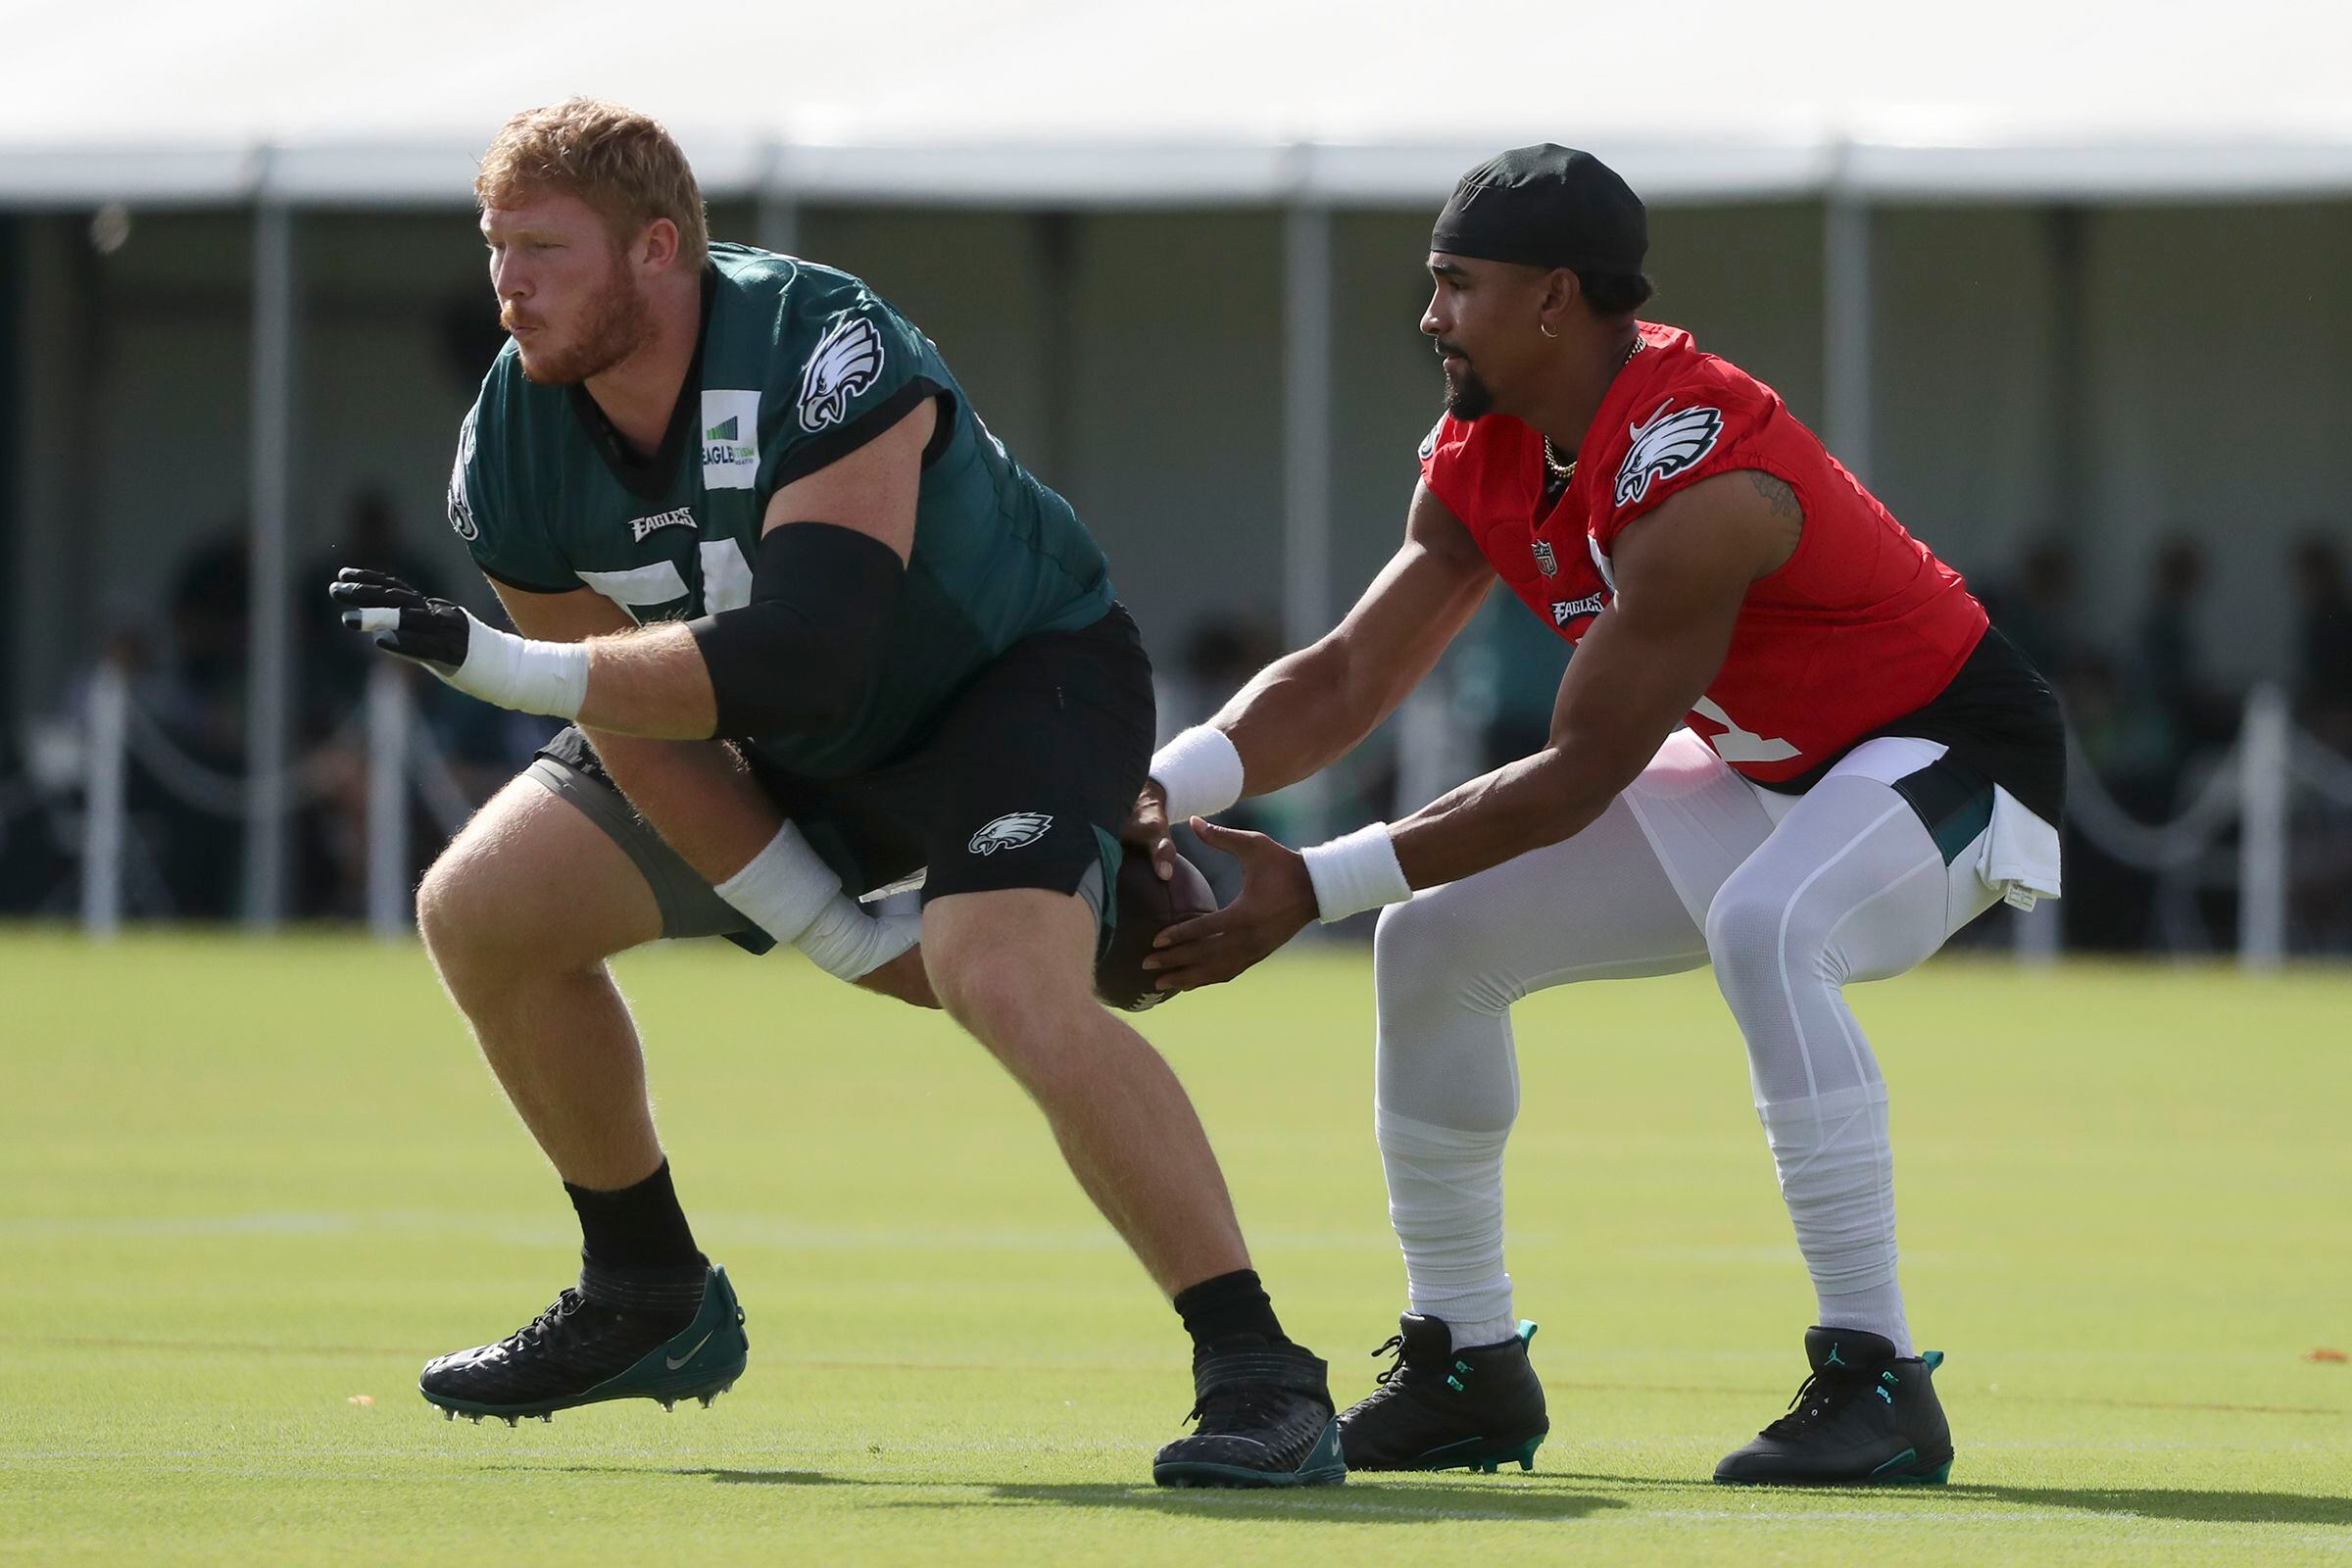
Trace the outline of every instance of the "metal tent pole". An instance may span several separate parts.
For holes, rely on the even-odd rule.
[[[1333,219],[1329,208],[1302,202],[1289,208],[1285,227],[1283,630],[1286,647],[1302,647],[1331,626],[1331,504],[1334,381]],[[1299,832],[1310,840],[1322,836],[1328,792],[1318,775],[1291,791],[1299,810]]]
[[[1833,455],[1864,483],[1869,483],[1872,464],[1872,340],[1873,307],[1872,228],[1870,209],[1859,197],[1833,190],[1826,205],[1824,267],[1824,433]]]
[[[271,928],[283,917],[287,887],[288,789],[291,620],[288,588],[296,285],[293,214],[265,191],[256,210],[252,297],[249,612],[243,916],[249,927]]]

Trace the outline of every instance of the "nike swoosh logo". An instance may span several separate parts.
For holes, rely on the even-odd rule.
[[[703,1348],[715,1333],[714,1328],[683,1355],[674,1357],[664,1356],[666,1369],[673,1371],[680,1369]]]

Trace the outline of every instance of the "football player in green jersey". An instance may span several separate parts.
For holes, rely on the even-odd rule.
[[[856,277],[799,260],[707,241],[701,197],[682,154],[659,124],[615,105],[578,99],[511,120],[485,157],[476,190],[508,344],[462,431],[450,514],[523,635],[508,635],[380,573],[347,569],[332,589],[350,623],[483,700],[576,721],[466,827],[421,884],[418,918],[434,963],[578,1210],[584,1239],[580,1283],[513,1337],[430,1362],[421,1392],[448,1412],[520,1418],[613,1396],[710,1397],[744,1367],[743,1317],[723,1275],[696,1249],[649,1112],[640,1045],[604,959],[659,936],[724,934],[753,949],[793,941],[836,973],[911,1001],[936,1000],[994,1054],[1042,1108],[1076,1177],[1174,1302],[1193,1338],[1198,1430],[1157,1454],[1161,1483],[1279,1487],[1343,1479],[1324,1364],[1285,1336],[1250,1261],[1217,1163],[1183,1090],[1156,1052],[1094,999],[1093,966],[1117,880],[1120,830],[1145,776],[1153,726],[1149,665],[1096,546],[1065,502],[1027,473],[986,429],[930,341]],[[853,898],[927,867],[919,931],[867,916]]]

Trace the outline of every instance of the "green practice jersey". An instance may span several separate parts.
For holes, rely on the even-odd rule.
[[[766,762],[793,773],[831,778],[866,770],[898,755],[929,728],[949,698],[976,672],[1024,636],[1092,625],[1113,602],[1105,560],[1068,504],[1023,469],[983,424],[932,342],[857,277],[796,259],[723,243],[711,246],[699,349],[661,451],[642,463],[616,437],[583,387],[540,386],[525,378],[512,342],[500,353],[463,428],[448,503],[451,521],[488,576],[538,594],[593,588],[642,622],[717,613],[747,605],[765,508],[776,490],[854,452],[931,396],[940,398],[937,429],[924,454],[912,554],[891,624],[886,662],[858,715],[838,729],[754,737],[750,746]]]

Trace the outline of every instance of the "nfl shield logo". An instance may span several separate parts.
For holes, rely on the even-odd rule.
[[[1555,576],[1558,570],[1556,559],[1552,547],[1547,541],[1538,540],[1533,543],[1533,551],[1536,563],[1542,574],[1547,577]]]

